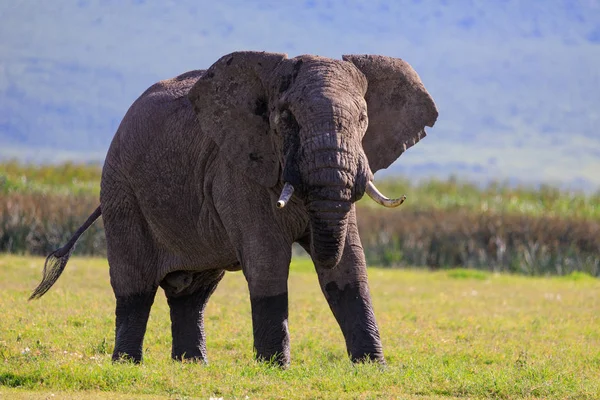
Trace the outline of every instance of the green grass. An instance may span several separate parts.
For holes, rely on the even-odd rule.
[[[456,268],[448,271],[447,275],[449,278],[460,279],[470,279],[485,280],[490,278],[490,274],[484,271],[469,269],[460,268]]]
[[[0,193],[15,192],[30,192],[54,194],[90,194],[95,195],[99,194],[100,188],[101,167],[95,164],[82,164],[66,163],[55,165],[45,165],[23,164],[16,161],[11,161],[0,163]]]
[[[25,301],[40,277],[43,259],[0,255],[0,307],[3,311],[0,326],[0,398],[47,398],[51,394],[73,398],[183,398],[410,398],[600,398],[600,282],[581,274],[558,278],[535,278],[473,273],[468,270],[428,272],[371,268],[369,272],[375,310],[381,331],[388,366],[382,369],[376,365],[353,365],[347,359],[341,333],[318,287],[316,276],[307,260],[295,260],[290,276],[290,330],[292,350],[292,364],[288,371],[253,362],[250,308],[245,281],[241,273],[228,273],[213,296],[206,310],[206,325],[210,365],[183,364],[170,361],[170,325],[166,300],[161,292],[157,297],[151,315],[144,345],[145,361],[143,365],[113,365],[110,360],[113,343],[114,300],[109,283],[107,263],[104,259],[73,258],[56,286],[41,301]]]

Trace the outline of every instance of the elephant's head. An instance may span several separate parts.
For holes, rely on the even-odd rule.
[[[202,129],[214,139],[228,159],[250,178],[267,188],[286,182],[304,202],[310,215],[312,254],[315,263],[323,267],[333,267],[339,262],[345,241],[348,216],[352,202],[360,199],[367,189],[377,192],[372,183],[373,173],[388,166],[425,135],[424,126],[433,126],[438,115],[434,102],[415,71],[405,61],[388,57],[361,55],[344,56],[343,61],[307,55],[289,59],[283,54],[256,52],[236,52],[223,57],[210,67],[189,93]]]

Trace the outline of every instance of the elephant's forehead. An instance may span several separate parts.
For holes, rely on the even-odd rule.
[[[313,63],[329,63],[334,64],[343,62],[340,60],[332,59],[332,58],[315,55],[307,54],[303,54],[305,55],[301,55],[291,58],[290,61],[295,62],[300,60],[308,64]]]
[[[286,79],[291,83],[298,83],[301,85],[309,83],[322,83],[326,85],[330,84],[347,86],[347,89],[353,89],[364,95],[367,84],[366,79],[362,73],[351,63],[342,60],[338,60],[314,55],[301,55],[285,61],[281,66],[278,75]]]
[[[353,65],[342,60],[338,60],[314,55],[302,55],[290,59],[293,67],[299,71],[299,73],[311,71],[320,71],[332,73],[357,75],[358,70]]]

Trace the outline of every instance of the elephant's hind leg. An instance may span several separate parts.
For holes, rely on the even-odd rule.
[[[117,296],[116,301],[116,327],[115,346],[112,357],[112,361],[132,361],[139,364],[142,360],[143,342],[151,307],[153,303],[156,290],[138,294],[122,296]]]
[[[204,310],[209,298],[224,275],[224,270],[208,270],[199,272],[191,271],[177,271],[166,276],[161,285],[165,292],[170,309],[172,337],[172,358],[178,360],[186,359],[203,362],[207,361],[205,336],[204,331]]]
[[[115,344],[112,361],[129,360],[138,363],[142,361],[143,341],[151,308],[158,286],[156,275],[160,263],[153,236],[133,194],[127,185],[116,182],[110,178],[103,179],[103,192],[100,197],[107,242],[107,256],[110,268],[111,285],[116,298],[116,317]]]

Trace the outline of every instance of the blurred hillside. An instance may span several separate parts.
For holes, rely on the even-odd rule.
[[[205,68],[222,55],[235,50],[248,49],[286,52],[291,56],[308,53],[338,58],[345,53],[374,53],[404,58],[416,68],[438,105],[441,117],[426,139],[384,173],[401,173],[412,177],[456,175],[484,182],[494,179],[532,183],[544,182],[595,190],[600,186],[600,134],[596,131],[600,120],[600,2],[596,0],[498,1],[491,2],[434,0],[428,1],[366,2],[326,1],[285,2],[233,1],[218,2],[74,1],[58,0],[50,2],[0,2],[0,158],[16,157],[29,161],[101,160],[120,121],[131,102],[154,82],[192,69]]]

